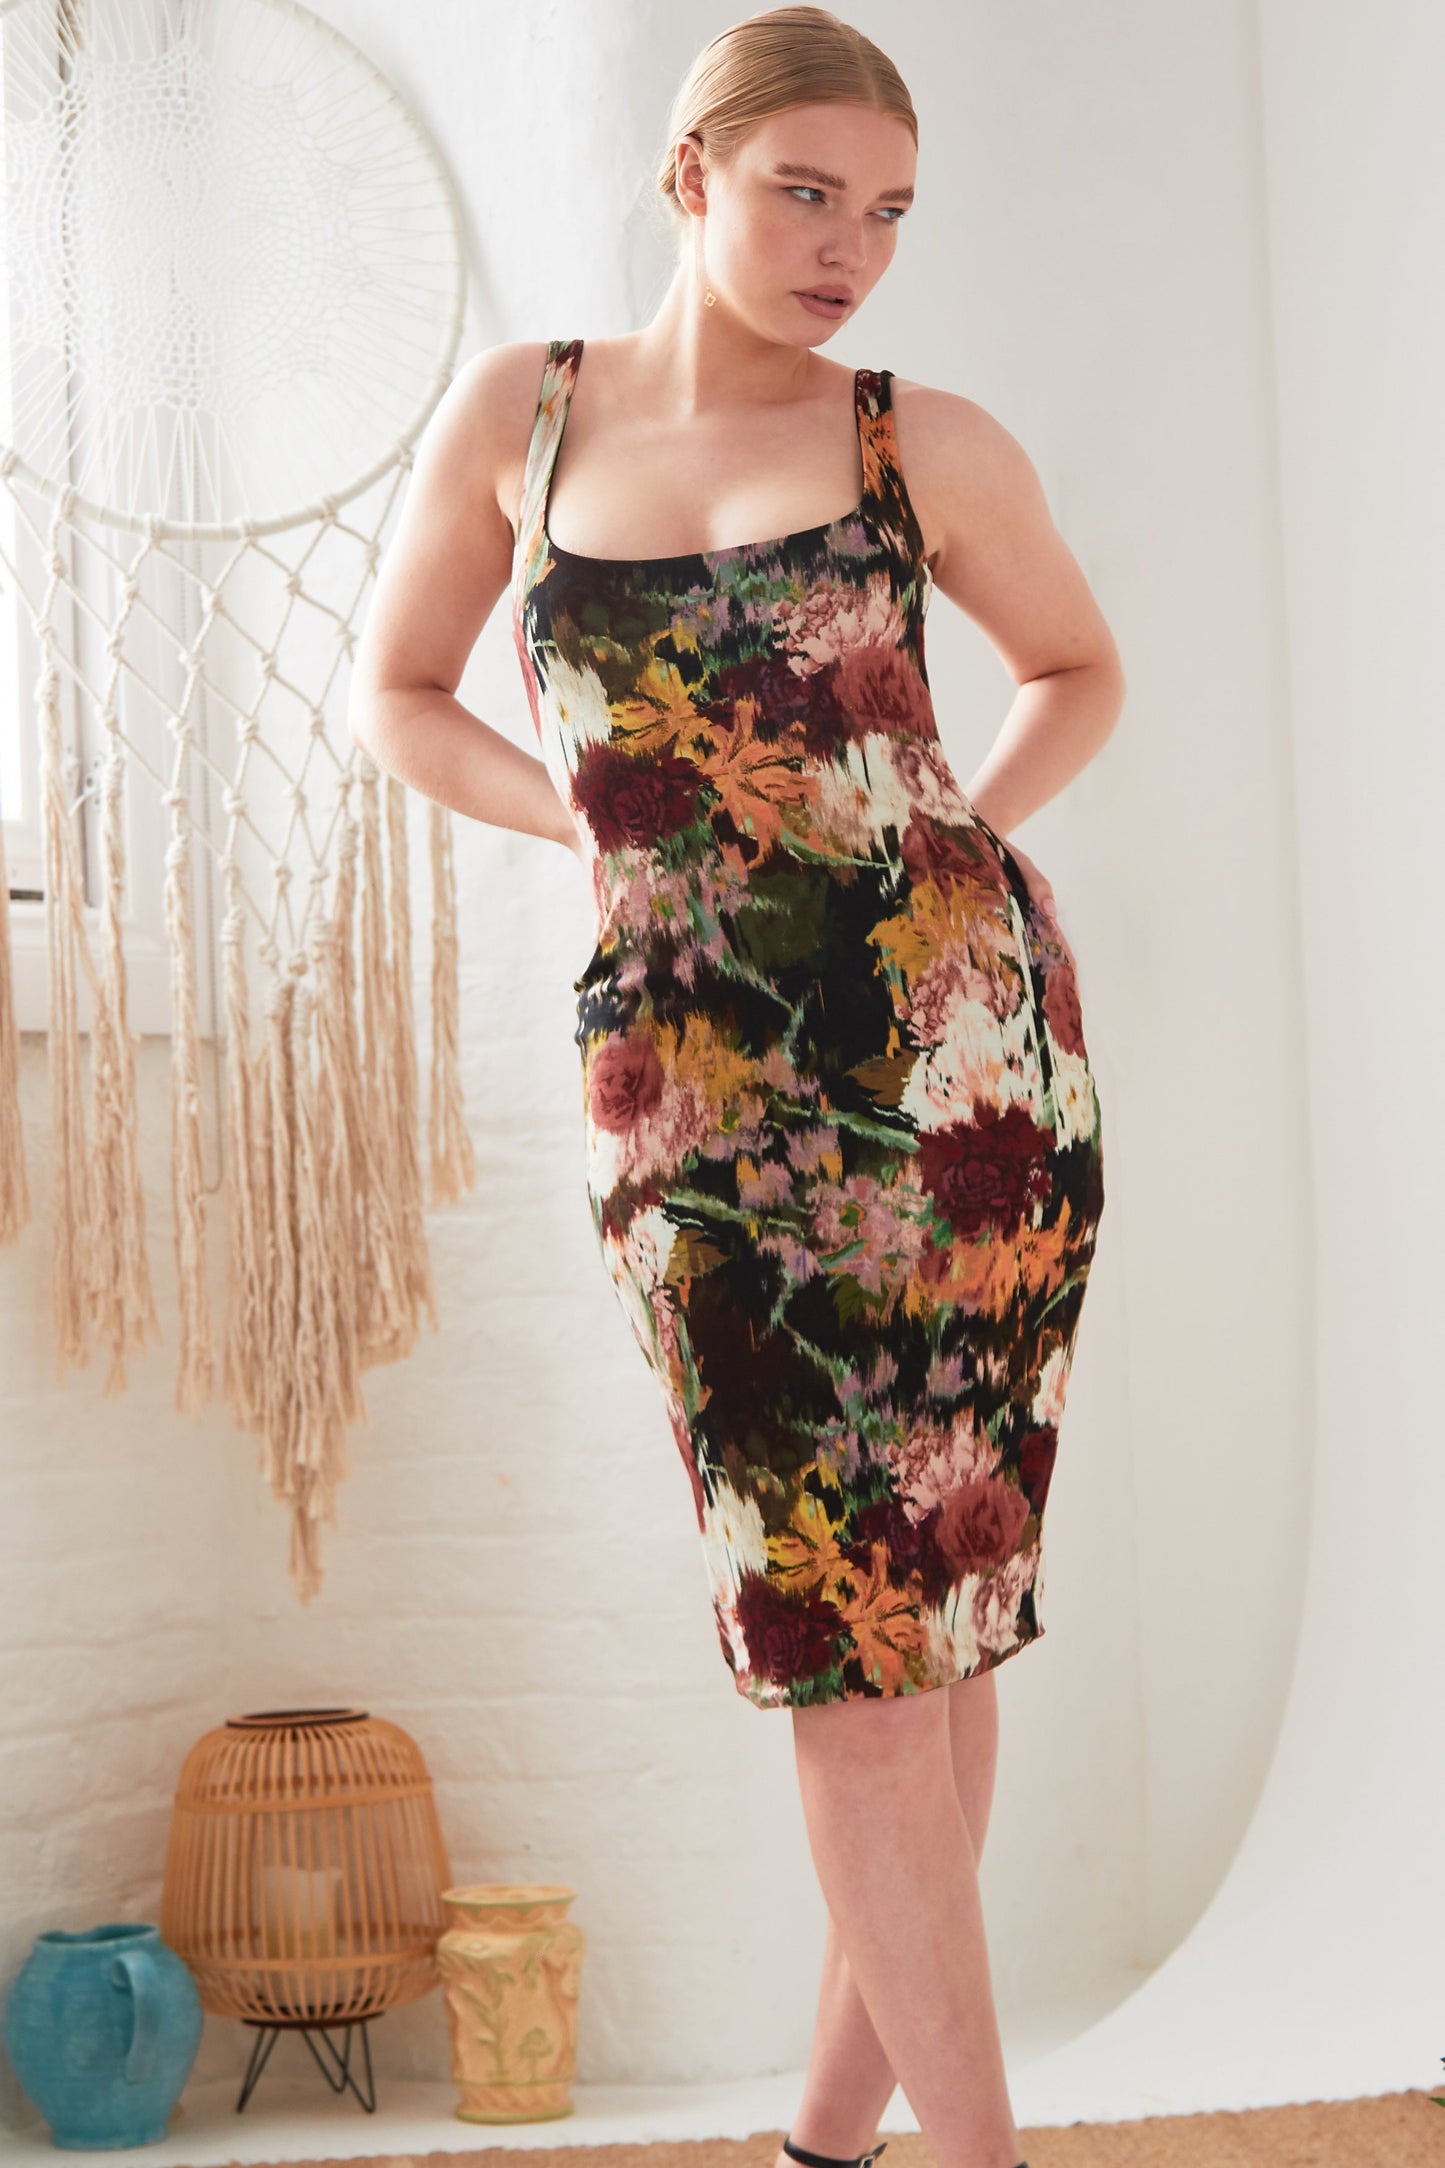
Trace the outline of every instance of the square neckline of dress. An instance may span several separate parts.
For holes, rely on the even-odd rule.
[[[703,548],[662,555],[631,557],[604,557],[574,552],[555,542],[549,524],[553,478],[570,411],[585,342],[579,338],[561,421],[548,463],[541,504],[541,534],[549,555],[575,563],[630,568],[678,564],[703,559],[708,561],[778,549],[810,537],[830,534],[862,517],[869,503],[867,448],[864,439],[862,380],[866,370],[860,366],[853,371],[853,412],[855,435],[863,471],[863,493],[853,506],[833,519],[777,536],[716,548]],[[555,366],[555,356],[547,367]]]

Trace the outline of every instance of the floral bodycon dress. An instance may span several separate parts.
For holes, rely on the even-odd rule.
[[[917,1693],[992,1668],[1043,1633],[1041,1527],[1103,1196],[1100,1114],[1070,950],[1033,901],[1017,861],[956,783],[937,733],[923,650],[931,577],[899,462],[888,371],[857,370],[854,391],[864,490],[856,508],[827,524],[745,546],[635,561],[578,556],[552,543],[546,523],[550,481],[584,342],[549,345],[525,473],[512,593],[514,633],[544,764],[587,839],[598,939],[576,987],[587,1189],[603,1261],[662,1396],[691,1487],[722,1649],[738,1690],[762,1708]]]

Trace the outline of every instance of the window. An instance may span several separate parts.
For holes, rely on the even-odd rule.
[[[0,15],[0,171],[5,175],[0,207],[0,444],[12,447],[51,484],[77,479],[76,447],[97,418],[95,401],[68,366],[64,300],[71,290],[64,265],[45,288],[45,308],[28,308],[24,282],[33,267],[17,205],[15,130],[27,124],[61,88],[68,59],[58,24],[38,29],[38,9]],[[0,485],[0,795],[18,1020],[22,1030],[44,1031],[49,1017],[41,746],[36,692],[44,655],[32,619],[48,587],[44,552],[54,500],[18,471]],[[59,668],[59,712],[67,791],[84,880],[86,931],[96,963],[101,880],[96,779],[108,743],[99,704],[110,666],[105,644],[121,598],[122,564],[140,539],[86,524],[60,537],[67,578],[56,590],[50,613]],[[121,729],[154,771],[156,783],[127,755],[123,796],[126,885],[124,920],[128,1021],[133,1031],[170,1031],[169,959],[164,926],[164,866],[167,826],[157,784],[165,778],[164,724],[153,699],[137,700],[122,671],[115,708]],[[79,1022],[88,1028],[90,991],[83,969],[76,978]],[[158,687],[178,676],[176,656],[155,659]],[[172,570],[170,601],[179,627],[184,599],[180,573]]]

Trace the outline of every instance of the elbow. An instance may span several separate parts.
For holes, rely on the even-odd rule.
[[[1128,689],[1127,680],[1117,648],[1113,648],[1103,660],[1102,666],[1106,672],[1109,692],[1106,708],[1107,726],[1104,734],[1107,738],[1117,726],[1125,704]]]
[[[376,758],[374,750],[380,702],[374,685],[368,680],[354,678],[349,694],[346,717],[349,734],[354,744],[371,757]]]
[[[374,759],[383,724],[386,701],[383,666],[370,619],[362,632],[353,654],[346,713],[347,727],[353,743]]]

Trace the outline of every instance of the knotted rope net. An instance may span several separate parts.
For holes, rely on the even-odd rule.
[[[125,1389],[127,1358],[161,1332],[148,1268],[128,976],[139,925],[163,925],[169,982],[171,1192],[179,1292],[176,1409],[198,1414],[220,1385],[290,1520],[289,1570],[303,1604],[322,1586],[321,1526],[334,1523],[349,1424],[365,1417],[362,1373],[406,1354],[437,1310],[425,1231],[406,793],[350,740],[345,705],[355,629],[419,432],[450,377],[462,328],[465,282],[457,202],[433,145],[357,49],[289,0],[14,0],[0,10],[0,131],[5,142],[0,275],[0,606],[11,618],[43,851],[53,1178],[52,1278],[57,1374],[108,1351],[107,1394]],[[450,814],[427,800],[431,909],[429,1201],[451,1201],[475,1180],[458,1076],[457,939]],[[31,1213],[18,1094],[18,1021],[7,881],[0,879],[0,1237],[12,1244]],[[218,1351],[207,1284],[206,1080],[213,1083],[225,1206],[226,1314]]]

